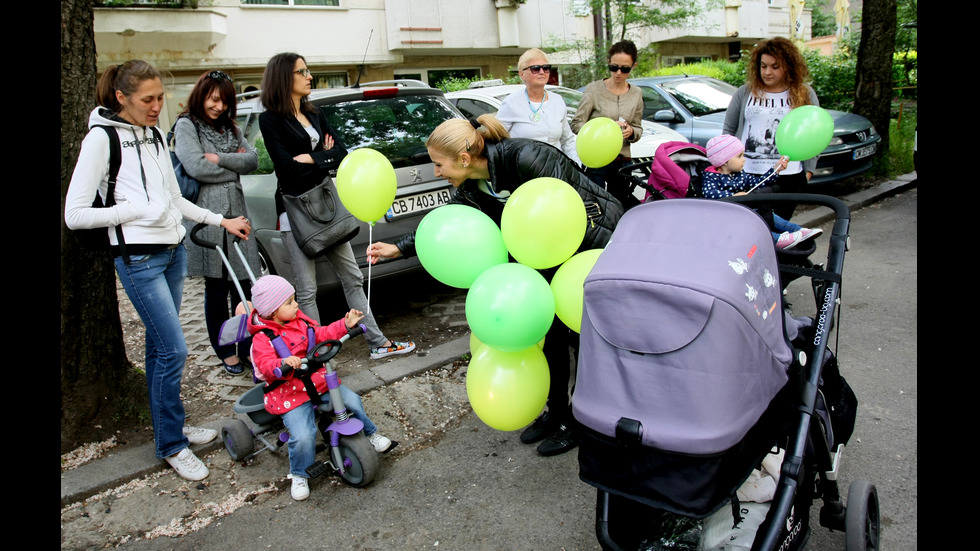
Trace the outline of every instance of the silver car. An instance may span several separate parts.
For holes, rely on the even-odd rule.
[[[361,221],[359,233],[351,242],[357,262],[367,277],[368,269],[365,252],[370,241],[391,242],[399,236],[415,230],[422,217],[433,208],[450,202],[452,187],[446,180],[436,177],[424,143],[432,131],[443,121],[462,116],[445,98],[443,92],[417,81],[398,80],[364,84],[357,88],[314,89],[309,100],[322,111],[349,151],[364,147],[379,150],[393,164],[397,180],[396,197],[386,215],[372,227]],[[263,272],[292,278],[292,270],[280,236],[274,197],[277,179],[259,129],[258,119],[263,107],[255,92],[242,96],[237,106],[237,122],[259,153],[259,169],[241,178],[254,238],[258,243]],[[381,278],[422,268],[415,256],[405,259],[386,260],[370,267],[371,278]],[[340,283],[333,269],[317,269],[318,290],[340,289]]]
[[[496,113],[506,97],[515,92],[524,90],[525,86],[521,84],[506,85],[500,80],[473,83],[470,88],[447,93],[446,96],[458,110],[468,117],[476,117],[485,113]],[[640,139],[631,145],[631,154],[634,162],[651,162],[657,148],[661,143],[669,141],[690,141],[679,133],[663,125],[645,120],[642,123],[643,133]],[[569,121],[574,116],[583,95],[580,91],[556,85],[546,85],[546,90],[561,96],[567,106]]]

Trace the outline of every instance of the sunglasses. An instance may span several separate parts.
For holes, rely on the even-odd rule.
[[[550,72],[553,66],[550,65],[534,65],[524,68],[530,71],[535,74],[541,72],[542,70],[546,72]]]
[[[308,77],[312,74],[308,68],[292,71],[296,74],[298,74],[304,77]]]
[[[620,66],[609,64],[608,68],[611,73],[616,73],[614,72],[620,71],[624,74],[630,74],[632,67],[630,66]]]
[[[221,71],[216,70],[208,73],[208,77],[217,80],[224,79],[229,81],[233,81],[227,74]]]

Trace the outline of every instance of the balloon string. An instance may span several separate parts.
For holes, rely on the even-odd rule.
[[[372,264],[368,258],[368,273],[367,296],[367,311],[365,312],[365,316],[371,313],[371,294],[372,268]],[[374,224],[370,223],[368,226],[369,230],[369,238],[368,242],[369,246],[373,241],[373,230]]]

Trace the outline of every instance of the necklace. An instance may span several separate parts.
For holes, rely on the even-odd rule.
[[[528,104],[532,112],[530,116],[529,115],[529,120],[533,122],[537,122],[541,120],[541,111],[543,104],[547,99],[547,93],[548,92],[544,91],[542,100],[539,104],[537,109],[534,108],[529,97],[528,91],[526,87],[525,90],[525,94],[527,98]]]

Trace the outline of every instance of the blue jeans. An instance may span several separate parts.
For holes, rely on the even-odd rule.
[[[307,478],[306,469],[315,463],[317,433],[318,433],[313,406],[311,402],[307,401],[282,415],[282,420],[289,434],[289,439],[287,443],[290,466],[290,474],[300,477]],[[353,417],[361,421],[364,425],[364,435],[369,436],[377,432],[377,427],[366,415],[360,397],[346,386],[340,385],[341,396],[346,407]],[[331,408],[329,394],[322,395],[323,402],[318,408]]]
[[[179,317],[183,285],[187,273],[186,250],[182,244],[175,248],[151,255],[132,255],[128,266],[120,256],[115,258],[116,269],[126,293],[140,316],[145,327],[145,371],[148,387],[150,411],[154,433],[157,458],[164,458],[177,453],[190,444],[182,432],[186,415],[180,397],[181,380],[187,354],[187,348]]]
[[[357,264],[349,241],[330,249],[324,256],[334,269],[342,285],[348,307],[365,313],[362,322],[366,327],[365,338],[370,347],[380,347],[387,339],[381,331],[372,313],[368,307],[368,301],[363,289],[363,276]],[[316,279],[316,261],[306,256],[290,232],[281,231],[281,237],[290,259],[293,275],[297,302],[303,313],[322,324],[329,324],[320,318],[316,301],[317,288]]]
[[[773,214],[773,219],[775,231],[771,232],[774,240],[778,240],[779,236],[784,232],[794,232],[799,230],[803,227],[785,219],[774,213]]]

